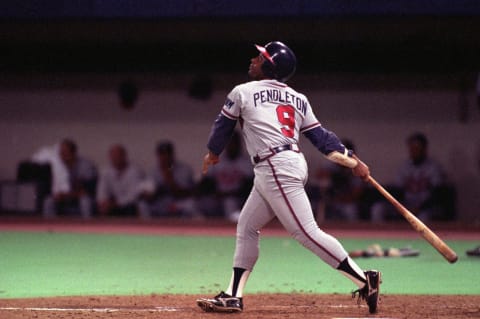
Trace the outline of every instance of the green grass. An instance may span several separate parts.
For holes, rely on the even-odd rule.
[[[214,293],[225,288],[230,276],[234,237],[158,236],[4,232],[0,234],[0,298],[82,295],[121,295],[161,293]],[[423,240],[363,240],[341,239],[347,250],[363,248],[376,241],[386,247],[392,246],[396,247],[411,246],[422,251],[419,257],[410,258],[358,259],[361,268],[374,268],[382,271],[384,280],[383,292],[405,294],[480,294],[480,287],[476,279],[480,277],[480,258],[467,258],[463,252],[479,243],[472,241],[454,241],[448,243],[459,253],[460,259],[455,265],[450,264]],[[350,281],[325,264],[315,256],[291,239],[267,237],[261,240],[260,258],[246,288],[247,293],[268,292],[347,293],[354,288]]]

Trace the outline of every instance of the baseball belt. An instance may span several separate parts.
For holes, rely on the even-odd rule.
[[[270,148],[265,152],[268,153],[264,156],[261,156],[258,154],[252,157],[253,164],[257,164],[263,161],[264,161],[278,153],[289,150],[294,151],[298,153],[300,152],[299,148],[297,144],[285,144],[287,145],[283,145],[275,147]]]

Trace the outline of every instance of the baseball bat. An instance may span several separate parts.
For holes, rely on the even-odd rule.
[[[441,239],[428,227],[406,208],[399,202],[382,186],[372,177],[370,175],[368,182],[374,186],[398,211],[411,225],[415,230],[421,234],[423,238],[427,241],[442,255],[451,263],[455,263],[458,258],[457,254]]]

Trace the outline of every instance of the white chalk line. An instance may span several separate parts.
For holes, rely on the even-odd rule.
[[[1,310],[8,311],[39,311],[62,312],[99,312],[103,313],[120,312],[173,312],[180,311],[185,308],[171,307],[165,307],[143,308],[68,308],[46,307],[0,307],[0,312]]]
[[[109,307],[105,308],[69,308],[47,307],[0,307],[0,311],[34,311],[57,312],[90,312],[103,313],[126,312],[142,313],[169,312],[174,312],[181,311],[188,308],[175,307],[169,306],[163,306],[165,307],[143,308],[113,308]],[[351,308],[355,307],[357,308],[360,306],[347,305],[343,305],[332,305],[322,306],[320,307],[333,308]],[[262,306],[258,308],[282,309],[291,308],[292,306]],[[331,319],[369,319],[369,317],[334,317]],[[316,306],[294,306],[292,307],[299,308],[307,308],[318,307]],[[376,318],[377,319],[396,319],[394,318]],[[361,307],[366,307],[362,305]]]
[[[135,308],[123,307],[115,308],[111,307],[101,308],[97,307],[87,308],[74,308],[48,307],[0,307],[0,311],[39,311],[62,312],[99,312],[103,313],[120,312],[176,312],[184,310],[189,309],[184,307],[162,306],[163,307],[143,308]],[[326,308],[365,308],[365,305],[345,305],[339,304],[337,305],[324,305],[318,306],[306,305],[302,306],[280,305],[270,305],[260,306],[257,308],[276,310],[274,309],[303,308],[323,307]]]
[[[314,306],[310,305],[299,306],[291,305],[275,305],[267,306],[269,305],[263,306],[258,306],[258,308],[269,309],[277,309],[298,308],[312,308],[316,307],[327,308],[364,308],[368,307],[365,305],[347,305],[340,304],[336,305],[318,305]]]
[[[94,307],[90,308],[71,308],[49,307],[0,307],[0,311],[42,311],[65,312],[100,312],[104,313],[117,312],[175,312],[184,310],[189,308],[176,307],[170,306],[162,306],[164,307],[142,308],[130,308],[126,307],[118,308],[109,307],[103,308],[98,308]],[[340,304],[338,305],[331,305],[313,306],[309,305],[301,306],[279,305],[272,305],[260,306],[257,308],[268,309],[274,309],[303,308],[321,307],[330,308],[350,308],[367,307],[363,305],[344,305]]]

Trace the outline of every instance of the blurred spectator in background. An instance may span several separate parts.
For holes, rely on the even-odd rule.
[[[97,172],[93,163],[79,156],[76,143],[72,140],[68,139],[63,139],[61,143],[51,147],[47,147],[43,148],[33,155],[32,160],[37,163],[47,163],[51,165],[52,181],[52,185],[51,194],[45,198],[43,205],[43,216],[46,218],[52,218],[57,216],[57,214],[80,214],[83,218],[87,219],[92,216],[94,205],[93,197],[94,195],[97,176]]]
[[[206,195],[218,202],[212,207],[218,211],[216,215],[221,214],[227,219],[233,222],[237,222],[243,204],[248,196],[253,184],[253,167],[248,157],[243,154],[243,149],[240,134],[235,130],[223,154],[219,163],[211,168],[200,184],[202,186],[209,185],[210,192],[206,191]],[[213,211],[207,215],[215,215]],[[199,205],[205,208],[209,205]]]
[[[141,184],[143,180],[143,175],[142,171],[132,164],[129,161],[126,149],[121,144],[117,144],[110,147],[109,154],[110,165],[105,168],[100,177],[97,189],[97,199],[98,211],[101,216],[113,215],[116,216],[135,216],[138,212],[138,202]]]
[[[193,195],[194,186],[193,171],[190,166],[180,161],[176,160],[173,142],[167,141],[158,142],[156,149],[156,156],[157,164],[156,166],[143,184],[142,191],[142,199],[140,203],[140,216],[145,219],[155,216],[172,216],[198,218],[201,217],[196,211]]]
[[[360,219],[360,201],[365,189],[365,183],[360,179],[351,174],[351,169],[343,166],[338,165],[330,161],[326,161],[316,172],[316,178],[320,181],[321,197],[323,200],[325,219],[340,219],[350,221],[354,221]],[[352,141],[343,138],[342,142],[345,147],[355,152],[355,147]]]
[[[447,184],[446,177],[440,164],[428,156],[428,141],[425,135],[421,133],[415,133],[407,138],[407,146],[409,158],[399,169],[393,189],[392,193],[398,194],[403,204],[413,213],[419,218],[424,221],[434,219],[448,219],[453,213],[455,197],[453,188]],[[381,221],[392,216],[398,216],[391,210],[391,206],[382,201],[378,201],[372,206],[371,217],[373,221]]]

